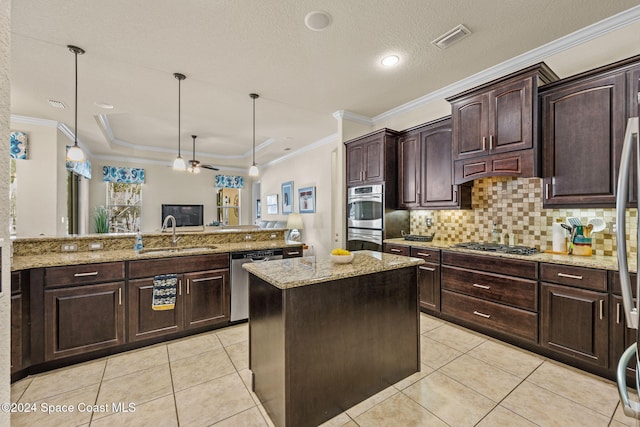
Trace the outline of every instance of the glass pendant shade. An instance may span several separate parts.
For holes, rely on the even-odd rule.
[[[72,146],[68,149],[67,154],[66,160],[68,161],[79,162],[83,162],[85,159],[85,155],[83,151],[79,146],[75,145],[73,146]]]
[[[259,176],[259,171],[258,167],[254,164],[249,168],[248,175],[252,177],[256,177]]]
[[[173,169],[179,171],[183,171],[186,169],[186,165],[184,159],[181,157],[179,156],[174,160],[173,165]]]

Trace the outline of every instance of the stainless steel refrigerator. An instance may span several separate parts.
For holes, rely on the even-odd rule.
[[[616,203],[616,222],[617,226],[616,237],[617,255],[624,309],[627,326],[636,330],[636,341],[627,348],[619,360],[616,374],[619,394],[625,415],[640,420],[640,403],[630,398],[626,378],[627,367],[635,357],[636,362],[635,389],[640,393],[640,365],[638,355],[638,346],[640,346],[640,336],[638,328],[639,309],[638,301],[633,298],[632,284],[636,288],[636,295],[640,296],[640,274],[638,274],[636,283],[631,283],[627,250],[625,210],[628,196],[629,182],[632,163],[636,165],[638,199],[640,202],[640,157],[639,134],[639,117],[633,117],[628,120],[623,147],[618,179]],[[637,235],[636,242],[640,242],[640,224],[636,224],[635,231]],[[635,262],[636,268],[640,265],[639,251],[637,249]]]

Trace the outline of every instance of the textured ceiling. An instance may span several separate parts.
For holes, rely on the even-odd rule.
[[[263,165],[293,151],[333,135],[338,127],[332,114],[341,109],[371,118],[635,6],[640,1],[558,0],[322,0],[180,0],[13,0],[12,5],[11,114],[60,121],[73,130],[74,56],[65,47],[71,43],[88,51],[79,58],[79,138],[94,156],[169,161],[176,155],[178,140],[178,83],[172,73],[183,72],[181,134],[183,157],[190,158],[192,133],[197,135],[197,157],[204,162],[243,171],[251,162],[252,128],[252,102],[248,94],[254,91],[262,96],[256,101],[256,161]],[[548,61],[560,76],[599,65],[600,52],[585,51],[579,63],[560,52]],[[460,23],[466,25],[474,34],[443,52],[429,42]],[[321,32],[310,31],[303,25],[306,13],[322,8],[333,16],[332,26]],[[602,48],[604,54],[615,59],[640,53],[640,44],[618,43],[614,36]],[[402,62],[393,69],[380,66],[380,58],[389,53],[399,54]],[[47,99],[61,100],[70,107],[64,110],[52,108]],[[114,110],[99,109],[95,102],[113,103]]]

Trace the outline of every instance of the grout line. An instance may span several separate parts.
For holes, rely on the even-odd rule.
[[[179,414],[177,405],[176,394],[173,376],[171,359],[170,357],[168,345],[164,346],[166,347],[167,356],[169,363],[169,370],[171,382],[172,392],[173,399],[177,425],[180,426]]]

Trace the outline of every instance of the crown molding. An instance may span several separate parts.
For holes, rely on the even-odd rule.
[[[534,49],[447,86],[377,115],[370,119],[374,125],[379,122],[410,111],[431,102],[441,100],[519,70],[538,63],[551,56],[624,27],[640,20],[640,6],[636,6],[595,23]]]
[[[312,143],[307,145],[300,149],[287,154],[260,166],[267,168],[274,165],[278,164],[286,160],[293,158],[327,144],[333,143],[339,141],[339,137],[338,132],[330,135]]]
[[[355,113],[345,110],[340,110],[333,113],[333,117],[337,120],[347,120],[358,123],[364,124],[368,126],[374,126],[374,121],[369,117]]]
[[[59,123],[58,121],[31,117],[11,114],[10,117],[10,121],[18,123],[28,124],[35,125],[51,127],[58,127]]]

